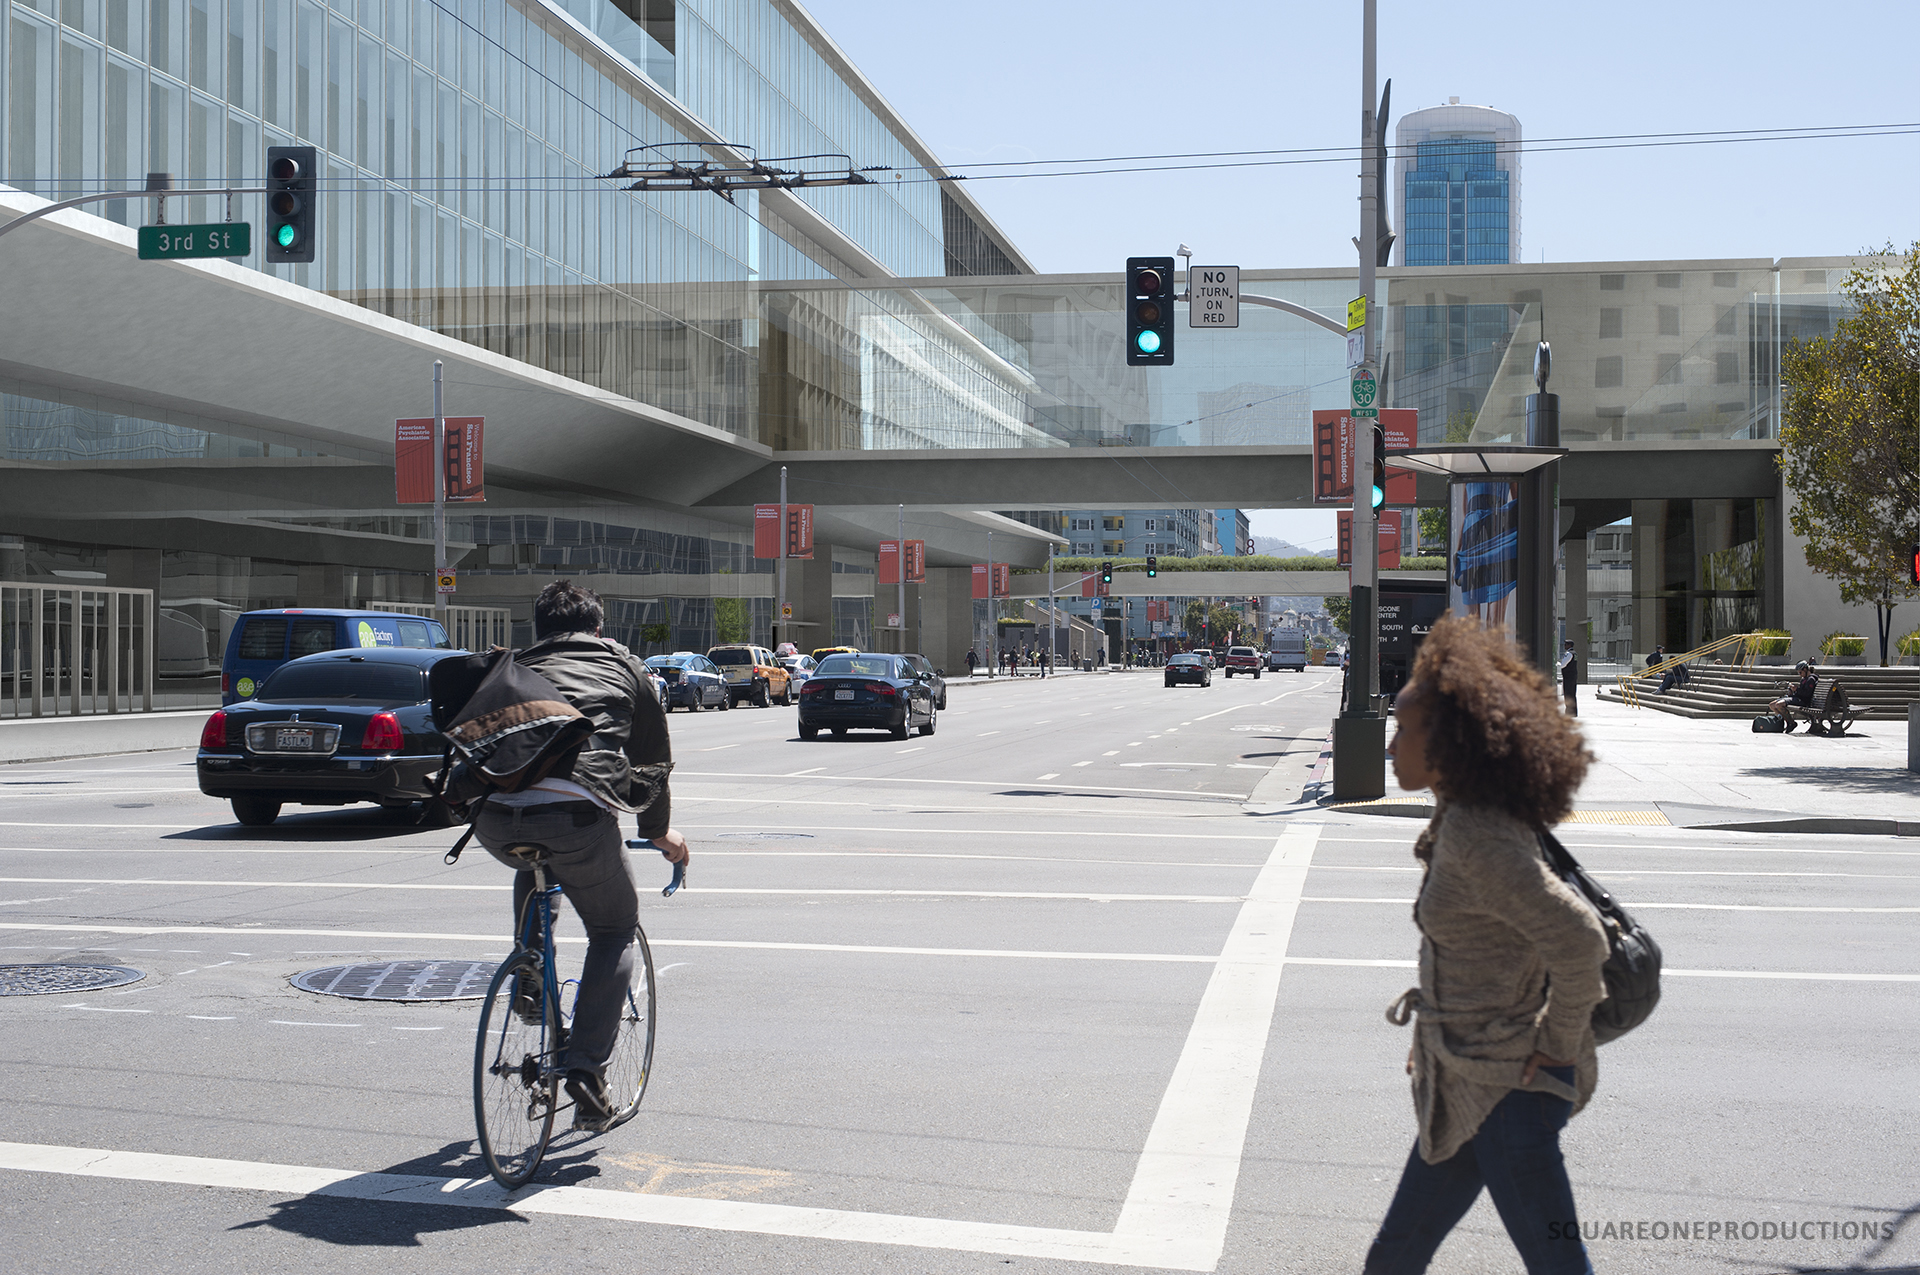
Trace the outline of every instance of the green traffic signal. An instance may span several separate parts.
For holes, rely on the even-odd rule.
[[[276,231],[275,238],[280,247],[284,249],[292,247],[297,239],[297,232],[294,226],[290,224],[282,224]]]
[[[1142,353],[1151,354],[1157,353],[1161,349],[1162,342],[1158,333],[1150,329],[1140,331],[1136,339],[1136,345]]]

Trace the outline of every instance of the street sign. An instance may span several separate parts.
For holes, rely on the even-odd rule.
[[[1350,332],[1363,326],[1367,318],[1367,299],[1363,296],[1350,301],[1347,308],[1347,327]]]
[[[1189,326],[1195,328],[1238,328],[1240,272],[1239,266],[1216,266],[1212,267],[1189,267]]]
[[[202,258],[243,257],[251,254],[250,222],[226,222],[201,224],[144,226],[137,229],[138,258],[142,260],[164,260]]]
[[[793,608],[791,604],[786,604],[781,607],[781,618],[784,620],[790,620],[793,615]]]
[[[1377,418],[1379,410],[1374,406],[1377,393],[1377,383],[1371,370],[1363,367],[1355,370],[1351,383],[1352,416],[1359,418]]]
[[[456,573],[452,571],[443,571],[436,574],[436,593],[449,595],[457,592],[456,583]]]
[[[1346,367],[1350,370],[1357,367],[1365,360],[1365,331],[1364,327],[1350,331],[1347,335],[1347,348]]]
[[[1098,596],[1091,598],[1091,610],[1096,614],[1101,612],[1103,606],[1102,599]]]
[[[901,617],[899,613],[887,613],[885,628],[901,628]]]

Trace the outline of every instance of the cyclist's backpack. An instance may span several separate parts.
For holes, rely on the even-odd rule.
[[[449,657],[433,665],[427,678],[433,720],[448,742],[434,797],[450,807],[467,807],[471,826],[447,855],[448,863],[456,860],[475,830],[471,823],[491,792],[518,793],[556,772],[569,773],[574,760],[593,733],[593,726],[546,677],[518,663],[512,650],[497,648],[487,654]]]

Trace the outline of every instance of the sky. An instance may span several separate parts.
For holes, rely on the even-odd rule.
[[[996,161],[1350,146],[1360,137],[1360,0],[1215,0],[1178,6],[1129,0],[974,0],[967,4],[901,4],[896,0],[803,0],[808,10],[951,171]],[[1920,0],[1850,0],[1827,11],[1800,3],[1618,0],[1604,6],[1476,0],[1437,4],[1379,0],[1379,79],[1393,79],[1392,118],[1454,97],[1516,114],[1526,138],[1920,122],[1920,88],[1905,59],[1920,40]],[[1560,262],[1837,255],[1920,237],[1920,134],[1901,136],[1538,153],[1522,159],[1522,259]],[[1352,266],[1358,222],[1356,164],[1345,162],[1098,176],[980,180],[997,169],[977,169],[968,190],[1041,273],[1118,272],[1129,255],[1166,255],[1184,241],[1200,261],[1259,268]],[[1332,543],[1328,512],[1257,517],[1257,533]]]

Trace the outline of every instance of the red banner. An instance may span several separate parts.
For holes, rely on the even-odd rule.
[[[789,503],[787,507],[788,521],[787,536],[787,558],[809,560],[813,557],[813,505]],[[780,555],[779,504],[763,504],[754,506],[754,553],[756,558],[777,559]]]
[[[879,542],[877,560],[877,584],[901,584],[901,541],[889,541]],[[925,545],[923,540],[908,540],[904,542],[905,584],[921,584],[925,582]]]
[[[977,563],[972,565],[972,592],[971,596],[975,599],[985,599],[989,596],[987,591],[988,575],[987,564]]]
[[[1108,597],[1111,592],[1111,586],[1102,582],[1099,573],[1090,573],[1082,576],[1081,583],[1081,598]]]
[[[1403,513],[1393,510],[1382,510],[1378,522],[1377,561],[1380,569],[1398,569],[1401,561],[1402,525]],[[1337,515],[1338,523],[1338,547],[1337,566],[1350,567],[1353,561],[1353,512],[1340,510]]]
[[[902,583],[900,565],[900,542],[891,540],[879,542],[877,550],[877,583],[883,585],[897,585]]]
[[[907,584],[924,584],[926,577],[926,553],[924,540],[906,540],[905,545],[904,563]]]
[[[448,502],[484,502],[483,437],[484,417],[445,417],[445,454],[446,475],[445,498]]]
[[[434,418],[404,418],[396,421],[396,460],[395,465],[396,501],[400,504],[431,504],[434,500]]]
[[[1314,447],[1314,499],[1316,503],[1350,503],[1353,497],[1355,439],[1367,431],[1355,428],[1355,418],[1337,409],[1313,411]],[[1418,412],[1414,409],[1384,409],[1379,416],[1388,452],[1410,450],[1418,445]],[[1417,480],[1414,472],[1389,466],[1387,473],[1386,505],[1413,505],[1417,498]]]
[[[993,592],[995,597],[1010,597],[1010,565],[1002,563],[993,565]]]

